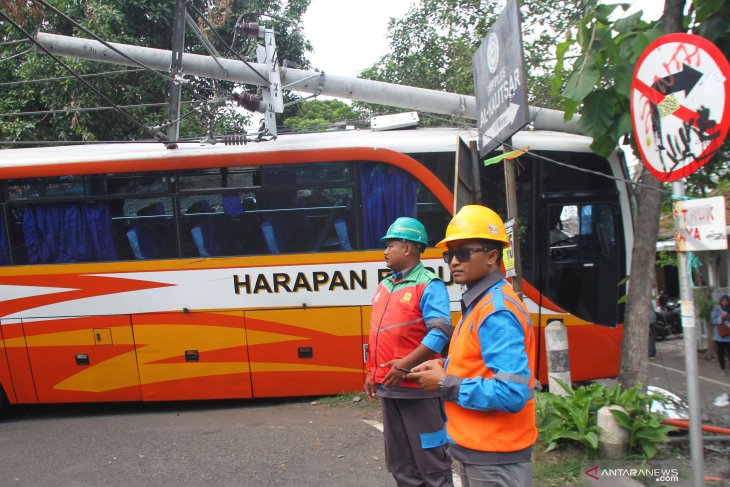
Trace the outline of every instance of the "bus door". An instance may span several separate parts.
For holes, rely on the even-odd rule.
[[[620,280],[620,249],[623,244],[617,226],[620,221],[620,211],[617,204],[576,198],[570,199],[547,199],[541,209],[538,224],[542,227],[537,248],[547,250],[541,254],[541,279],[543,294],[560,307],[586,321],[611,326],[617,325],[621,285]]]
[[[6,360],[0,367],[0,380],[10,403],[26,404],[37,403],[38,401],[29,364],[25,337],[21,319],[10,319],[4,318],[0,323],[1,334],[4,347],[2,357]]]
[[[248,359],[248,351],[242,311],[226,312],[190,312],[156,313],[133,315],[132,319],[143,401],[245,398],[252,398]]]
[[[364,379],[364,366],[362,358],[362,333],[360,307],[353,307],[258,310],[246,311],[246,327],[249,344],[253,391],[255,397],[337,394],[342,392],[361,390]]]
[[[128,315],[114,316],[97,316],[44,319],[23,319],[23,326],[27,343],[27,352],[39,403],[74,402],[141,401],[141,396],[131,323]]]

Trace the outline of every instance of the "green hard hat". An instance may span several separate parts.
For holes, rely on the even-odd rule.
[[[394,239],[403,239],[423,244],[427,246],[428,242],[427,234],[425,228],[421,222],[414,218],[406,217],[400,217],[390,226],[385,236],[380,239],[383,241]]]

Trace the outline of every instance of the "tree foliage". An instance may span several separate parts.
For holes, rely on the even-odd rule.
[[[423,0],[414,3],[403,18],[390,18],[388,30],[391,51],[380,59],[376,64],[361,73],[361,77],[394,83],[469,95],[474,95],[472,67],[473,55],[500,13],[503,2],[496,0],[479,1],[475,0]],[[555,61],[554,48],[557,36],[567,28],[570,22],[580,11],[578,6],[584,2],[577,0],[564,0],[553,2],[546,2],[539,0],[523,0],[521,4],[522,26],[526,67],[528,72],[529,103],[550,108],[561,108],[561,100],[550,91],[550,75]],[[382,108],[369,105],[357,104],[369,108],[375,112],[383,112]]]
[[[622,4],[592,4],[573,28],[567,30],[567,39],[557,46],[557,63],[552,85],[554,94],[561,93],[566,100],[566,118],[571,118],[580,107],[581,118],[577,126],[583,133],[593,138],[592,150],[601,155],[606,156],[615,149],[620,138],[631,132],[630,95],[633,70],[638,58],[648,45],[664,33],[652,22],[643,22],[641,11],[627,17],[622,17],[617,21],[613,21],[616,11],[629,7]],[[581,53],[569,69],[564,68],[565,55],[576,45]]]
[[[359,117],[350,105],[338,100],[309,100],[298,104],[298,113],[285,119],[283,125],[287,128],[298,131],[306,130],[321,131],[328,129],[336,122],[353,122],[358,121]]]
[[[630,116],[630,82],[638,57],[653,40],[666,33],[687,30],[701,34],[709,34],[709,23],[715,24],[714,18],[727,20],[730,15],[730,6],[715,0],[694,0],[687,17],[683,15],[685,0],[666,0],[664,13],[660,22],[646,22],[641,19],[641,12],[631,15],[622,14],[630,5],[606,5],[595,2],[588,4],[583,15],[566,34],[566,39],[558,47],[558,60],[553,88],[568,100],[566,117],[578,111],[581,115],[579,127],[585,134],[593,137],[592,150],[603,155],[610,153],[621,139],[634,145]],[[645,385],[647,377],[646,351],[648,314],[661,202],[658,191],[662,185],[642,167],[639,181],[644,185],[635,188],[636,204],[634,241],[625,322],[620,380],[626,386]],[[713,161],[689,179],[690,195],[692,189],[704,193],[728,174],[727,144],[716,155]],[[719,29],[713,27],[710,39],[723,49],[727,57],[730,33],[725,22]],[[570,69],[564,69],[562,56],[571,48],[577,48],[580,54]]]
[[[227,47],[233,44],[236,20],[253,21],[264,18],[276,28],[280,59],[288,59],[302,66],[308,65],[304,52],[312,49],[304,37],[299,22],[310,0],[228,0],[217,2],[194,0],[188,8],[189,14],[221,56],[233,58]],[[5,83],[0,99],[0,113],[41,112],[106,106],[105,102],[75,78],[40,82],[36,80],[71,76],[69,72],[39,50],[31,49],[10,61],[0,62],[0,83]],[[175,2],[150,0],[56,0],[51,3],[59,10],[102,39],[109,41],[170,50]],[[65,140],[128,140],[146,137],[145,130],[113,110],[49,113],[36,116],[6,116],[0,127],[0,137],[6,141]],[[241,89],[230,82],[216,82],[206,79],[193,79],[183,89],[180,134],[199,136],[211,129],[216,132],[241,131],[249,117],[219,101],[228,99],[232,91]],[[169,74],[161,76],[147,71],[63,57],[63,61],[80,75],[118,70],[120,73],[87,78],[89,82],[118,106],[168,103]],[[39,31],[90,38],[89,35],[35,0],[24,2],[0,0],[0,9],[33,35]],[[6,20],[0,23],[0,59],[6,59],[34,46]],[[146,127],[159,125],[168,121],[168,106],[125,108],[128,113]],[[187,52],[208,54],[200,40],[187,25],[185,43]],[[237,35],[234,49],[245,57],[253,55],[253,42]],[[220,38],[212,30],[195,9],[208,19]],[[263,13],[274,17],[262,17]]]

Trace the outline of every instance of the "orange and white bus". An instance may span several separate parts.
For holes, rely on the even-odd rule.
[[[273,141],[238,146],[183,144],[173,151],[152,142],[0,150],[0,395],[4,404],[172,400],[319,395],[362,389],[371,299],[378,281],[386,272],[379,239],[396,216],[415,216],[425,224],[432,245],[441,238],[453,211],[458,136],[472,141],[476,134],[465,130],[423,128],[385,132],[358,130],[282,136]],[[554,132],[523,131],[513,136],[514,145],[531,149],[519,159],[517,186],[522,233],[521,254],[526,299],[540,345],[538,378],[547,381],[543,329],[549,319],[562,318],[569,331],[572,378],[577,381],[618,375],[622,327],[619,301],[631,243],[628,188],[613,180],[548,162],[543,157],[618,177],[627,176],[619,156],[603,159],[589,152],[588,138]],[[500,165],[480,168],[483,203],[504,214],[504,182]],[[454,319],[458,318],[460,290],[453,282],[437,248],[428,248],[423,261],[443,278],[450,289]]]

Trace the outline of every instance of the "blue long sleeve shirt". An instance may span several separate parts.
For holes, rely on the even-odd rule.
[[[451,324],[449,295],[444,282],[440,280],[433,280],[427,285],[419,302],[425,324],[428,331],[421,343],[428,348],[436,353],[442,353],[445,347],[449,342],[453,328]]]
[[[509,310],[499,310],[501,304],[495,301],[496,312],[479,324],[478,335],[481,346],[481,354],[485,364],[495,375],[499,373],[514,374],[525,379],[519,381],[492,379],[486,379],[481,377],[467,378],[459,378],[448,374],[448,359],[446,365],[446,377],[442,391],[442,397],[468,409],[488,411],[493,410],[516,412],[522,409],[532,394],[528,386],[531,373],[527,353],[525,349],[523,328],[519,321]],[[465,308],[465,316],[472,311],[477,301],[494,286],[500,286],[506,284],[500,272],[495,272],[486,276],[464,293],[462,301]],[[458,334],[461,330],[457,329],[454,333]]]

